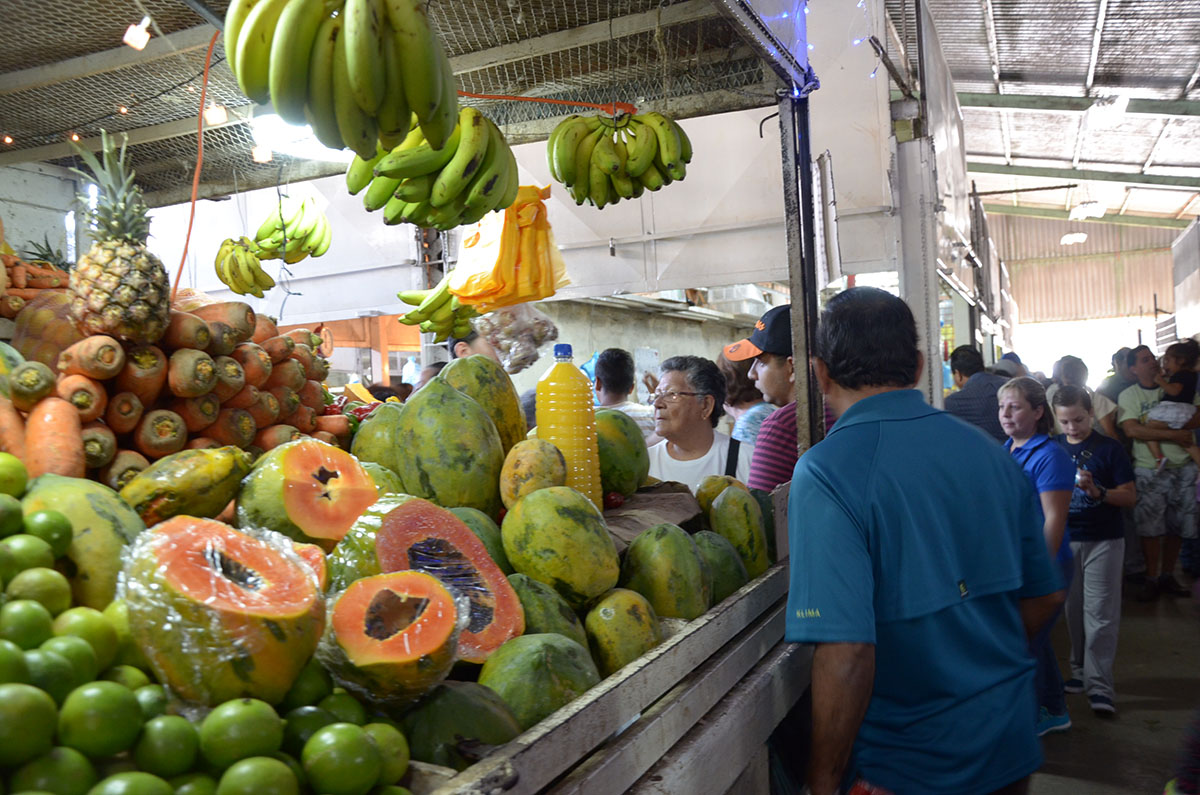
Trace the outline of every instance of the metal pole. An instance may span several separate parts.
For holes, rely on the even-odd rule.
[[[219,30],[224,30],[224,17],[216,12],[201,0],[181,0],[183,4],[193,11],[207,22],[215,27]]]

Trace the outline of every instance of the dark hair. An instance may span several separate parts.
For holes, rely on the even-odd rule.
[[[825,365],[832,380],[844,388],[854,390],[870,386],[910,387],[916,381],[920,360],[915,319],[907,304],[899,298],[879,289],[870,287],[855,287],[832,297],[822,313],[815,337],[814,353]]]
[[[1058,381],[1063,382],[1068,381],[1081,384],[1087,381],[1088,368],[1085,362],[1078,357],[1071,355],[1066,355],[1056,362],[1056,367],[1058,371]]]
[[[702,357],[686,355],[668,358],[660,366],[660,373],[679,372],[683,373],[690,389],[705,395],[714,397],[714,407],[709,418],[713,427],[717,426],[719,418],[724,414],[723,405],[726,399],[725,379],[714,362]]]
[[[1081,387],[1070,385],[1063,385],[1056,390],[1051,400],[1052,405],[1056,407],[1080,406],[1086,411],[1091,412],[1093,407],[1092,400],[1087,390]]]
[[[951,353],[949,361],[952,372],[957,372],[968,378],[973,375],[984,370],[984,364],[982,354],[974,348],[968,345],[963,345],[954,349]]]
[[[749,371],[755,360],[753,357],[735,362],[729,360],[722,351],[715,362],[725,379],[727,396],[726,401],[727,405],[736,406],[749,402],[758,402],[764,400],[761,392],[749,378]]]
[[[1190,370],[1195,369],[1197,359],[1200,358],[1200,345],[1193,340],[1189,339],[1174,343],[1167,347],[1164,354],[1179,360],[1185,370]]]
[[[1122,347],[1114,353],[1111,359],[1111,363],[1114,369],[1119,367],[1121,362],[1128,366],[1128,356],[1131,349],[1127,347]]]
[[[473,329],[464,337],[450,337],[447,341],[448,349],[451,359],[459,358],[455,351],[457,344],[461,342],[469,344],[480,337],[479,333]]]
[[[1152,350],[1148,346],[1143,344],[1130,349],[1126,358],[1126,366],[1131,368],[1136,365],[1137,357],[1140,352],[1143,351],[1153,354]]]
[[[400,395],[396,390],[390,387],[382,385],[375,385],[367,387],[367,391],[377,400],[384,403],[388,398],[393,397],[400,399]]]
[[[1029,376],[1019,376],[1009,380],[999,388],[997,394],[1008,391],[1014,391],[1018,393],[1028,402],[1032,409],[1036,410],[1039,406],[1043,409],[1041,417],[1036,421],[1035,434],[1049,434],[1054,426],[1054,420],[1046,399],[1046,388],[1037,380]]]
[[[447,361],[439,360],[431,363],[422,368],[422,371],[427,370],[433,370],[431,377],[435,376],[440,373],[442,369],[446,367],[448,363]]]
[[[634,386],[635,368],[633,358],[628,351],[618,348],[610,348],[600,352],[595,365],[595,381],[601,383],[606,390],[622,395],[628,395]]]
[[[536,427],[536,387],[532,387],[520,395],[520,401],[525,418],[527,432]]]

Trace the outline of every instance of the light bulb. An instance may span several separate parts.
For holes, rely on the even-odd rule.
[[[228,119],[228,115],[226,109],[221,105],[214,104],[206,108],[203,114],[206,125],[212,126],[224,124]]]
[[[128,112],[128,107],[121,105],[118,110],[120,114],[127,114]]]
[[[251,159],[257,163],[270,163],[273,159],[273,152],[269,147],[257,145],[251,149]]]
[[[72,133],[70,137],[72,141],[76,142],[80,140],[80,136],[76,133]]]
[[[144,16],[139,24],[133,25],[129,25],[123,37],[122,41],[133,49],[140,51],[144,49],[148,42],[151,35],[148,30],[151,20],[149,16]]]
[[[11,136],[5,135],[7,136],[4,136],[3,140],[5,144],[12,144],[14,140]]]

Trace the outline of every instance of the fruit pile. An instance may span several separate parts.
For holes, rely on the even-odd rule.
[[[624,199],[639,198],[645,190],[656,191],[674,181],[684,180],[692,154],[691,142],[679,124],[656,111],[636,115],[569,117],[559,124],[551,134],[547,146],[547,157],[552,177],[570,189],[576,204],[590,203],[599,209]]]

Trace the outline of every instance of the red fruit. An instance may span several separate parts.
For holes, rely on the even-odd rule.
[[[619,492],[613,491],[605,494],[603,500],[605,510],[606,509],[613,509],[621,507],[625,501],[625,497]]]

